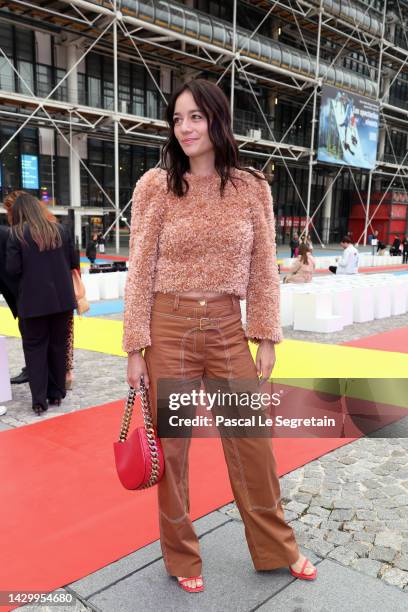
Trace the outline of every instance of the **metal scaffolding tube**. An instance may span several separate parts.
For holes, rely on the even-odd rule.
[[[133,44],[149,73],[149,68],[136,44],[135,39],[148,43],[155,44],[153,39],[137,37],[125,27],[132,24],[138,28],[165,35],[170,42],[176,40],[188,43],[200,49],[204,55],[184,54],[215,67],[223,57],[231,60],[231,116],[234,116],[234,95],[236,70],[248,79],[247,74],[263,79],[263,75],[247,72],[245,67],[251,65],[269,72],[275,72],[291,79],[294,84],[280,82],[281,86],[301,90],[313,84],[312,136],[310,149],[282,142],[290,131],[290,127],[279,142],[246,138],[241,136],[235,137],[241,142],[240,151],[267,158],[265,165],[273,158],[282,160],[301,203],[307,214],[306,233],[322,202],[310,217],[315,147],[315,133],[318,93],[318,88],[324,80],[340,87],[368,95],[367,84],[372,97],[379,99],[379,88],[384,57],[396,59],[386,51],[392,48],[400,51],[406,58],[398,60],[401,64],[394,74],[393,83],[405,68],[408,58],[408,51],[399,48],[385,39],[385,22],[388,0],[384,1],[382,21],[366,14],[370,6],[364,11],[348,1],[342,2],[335,0],[297,0],[297,9],[283,0],[276,0],[268,13],[276,6],[286,6],[287,10],[309,19],[313,13],[300,14],[299,6],[311,7],[316,13],[314,5],[319,5],[317,47],[316,56],[311,58],[304,38],[306,53],[256,34],[261,24],[252,33],[236,26],[237,0],[234,0],[234,15],[232,25],[179,4],[166,2],[131,2],[131,9],[137,17],[124,13],[130,2],[123,0],[121,4],[122,12],[117,11],[118,1],[114,0],[110,3],[112,8],[86,0],[58,0],[63,3],[98,15],[91,18],[79,11],[84,23],[93,27],[103,15],[112,20],[107,27],[75,65],[74,69],[112,24],[113,41],[114,89],[114,111],[75,106],[47,100],[62,84],[69,73],[61,80],[45,99],[10,93],[10,99],[29,100],[39,105],[20,127],[18,132],[31,120],[40,120],[37,112],[45,113],[49,122],[63,135],[56,123],[62,120],[52,118],[45,107],[44,102],[50,111],[60,109],[76,115],[82,121],[71,124],[71,130],[96,127],[104,117],[112,120],[114,128],[115,186],[114,203],[80,158],[82,164],[115,209],[116,239],[116,250],[120,245],[119,220],[120,216],[119,125],[124,133],[152,140],[163,140],[158,135],[134,131],[142,124],[165,128],[166,124],[158,119],[139,118],[118,111],[118,27]],[[361,37],[360,28],[379,38],[368,30],[373,22],[377,30],[380,22],[381,34],[376,82],[342,68],[332,67],[338,56],[332,61],[321,61],[322,28],[329,25],[323,20],[326,14],[333,14],[336,20],[343,19],[349,7],[349,25]],[[369,172],[365,226],[363,234],[365,244],[367,237],[367,229],[379,206],[369,220],[369,203],[373,175],[393,177],[383,197],[389,190],[397,177],[402,181],[406,176],[405,156],[400,164],[392,164],[378,160],[382,167],[397,168],[393,174],[375,169]],[[285,160],[297,162],[306,154],[309,158],[308,191],[306,206]],[[408,114],[408,110],[390,104],[383,98],[380,102],[380,107],[394,113]],[[384,123],[389,137],[387,121],[400,120],[383,114]],[[99,116],[94,124],[80,114]],[[77,17],[60,13],[64,18],[79,21]],[[178,54],[178,50],[171,46],[159,45]],[[29,2],[19,0],[19,5],[34,6]],[[370,46],[366,41],[360,40],[364,57],[364,45]],[[352,34],[340,33],[347,38],[344,48]],[[264,152],[266,147],[273,148],[272,154]],[[160,87],[155,81],[156,86],[161,95],[166,100]],[[124,126],[129,122],[135,124],[130,129]],[[257,103],[256,94],[251,86],[252,95]],[[217,58],[211,57],[210,53],[220,54]],[[70,154],[78,155],[70,146]],[[391,141],[391,147],[396,162],[396,156]],[[295,124],[301,110],[291,124]],[[248,143],[255,147],[248,151]],[[0,152],[10,143],[10,138]],[[268,124],[269,131],[274,139],[273,133]],[[3,115],[11,111],[0,111]],[[228,65],[221,78],[227,73]],[[38,6],[42,11],[48,8]],[[24,81],[13,66],[20,79]],[[281,153],[287,150],[287,156]],[[352,175],[358,193],[358,188]]]
[[[120,170],[119,161],[119,129],[118,106],[118,67],[117,44],[117,25],[118,21],[116,18],[113,24],[113,78],[114,100],[114,184],[114,199],[116,214],[115,239],[116,253],[119,254],[120,250],[120,205],[119,201],[120,193],[120,187],[119,183],[120,179],[119,170]],[[113,8],[116,15],[117,7],[117,0],[114,0]]]
[[[314,87],[313,103],[311,136],[310,149],[309,164],[308,181],[308,185],[306,207],[306,220],[305,233],[307,237],[309,233],[309,223],[311,203],[311,196],[313,172],[314,160],[314,146],[316,126],[317,121],[316,116],[317,107],[318,85]],[[322,0],[320,0],[317,42],[316,69],[316,79],[318,79],[319,69],[320,46],[321,42],[322,9]]]
[[[224,54],[234,57],[230,41],[233,37],[233,29],[229,23],[200,13],[184,6],[164,1],[149,4],[135,0],[129,6],[127,0],[122,0],[122,11],[117,18],[155,32],[171,34],[173,38],[187,42],[218,53],[222,49]],[[237,44],[241,49],[240,54],[243,61],[289,76],[313,82],[320,76],[334,85],[372,97],[375,95],[375,84],[369,79],[342,68],[332,68],[324,61],[306,57],[299,50],[257,34],[253,36],[250,31],[236,27]],[[62,2],[86,7],[91,11],[98,11],[100,6],[84,0],[59,0]],[[325,76],[316,70],[316,63],[321,71],[325,69]],[[132,11],[132,15],[123,12],[127,7]]]

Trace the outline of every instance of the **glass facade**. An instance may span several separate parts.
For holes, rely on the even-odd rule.
[[[249,136],[252,130],[258,130],[262,139],[279,141],[284,137],[285,143],[309,148],[311,141],[312,101],[298,114],[311,89],[295,92],[285,88],[285,75],[268,75],[282,84],[253,82],[256,102],[245,79],[237,70],[236,75],[234,126],[236,134]],[[59,41],[51,35],[49,63],[39,54],[34,31],[0,21],[0,42],[7,59],[0,56],[0,89],[27,95],[48,96],[66,72],[62,58],[57,62]],[[38,131],[34,126],[25,129],[8,145],[0,156],[1,172],[1,195],[22,186],[21,154],[38,155],[40,184],[39,197],[42,190],[54,195],[57,205],[70,205],[69,182],[69,159],[64,152],[54,156],[40,154]],[[143,64],[129,61],[128,57],[120,53],[118,65],[118,99],[120,112],[155,119],[163,119],[164,102],[154,82],[161,83],[160,68],[150,65],[151,75]],[[108,198],[114,199],[114,152],[110,131],[88,135],[86,164],[109,198],[103,192],[82,166],[80,172],[82,206],[108,209],[111,205]],[[113,56],[101,48],[87,54],[78,76],[79,105],[114,110]],[[272,186],[277,217],[301,217],[305,214],[299,195],[306,200],[309,157],[305,156],[291,170],[292,180],[282,160],[275,160],[275,179]],[[120,207],[128,204],[136,179],[159,160],[159,149],[154,146],[136,145],[129,142],[121,142],[119,151]],[[269,18],[258,28],[266,10],[243,3],[237,5],[237,25],[265,36],[278,35],[277,26],[282,26],[278,40],[304,52],[304,45],[295,27],[287,21]],[[333,190],[331,239],[335,239],[346,230],[350,194],[356,189],[347,169],[343,169]],[[341,55],[337,65],[355,73],[375,79],[379,53],[366,54],[357,46]],[[388,162],[401,162],[407,152],[407,133],[401,128],[391,130],[385,141],[384,159]],[[231,0],[221,3],[210,0],[194,0],[192,8],[231,23],[233,15],[233,4]],[[317,165],[313,168],[312,193],[312,213],[320,203],[327,187],[328,168]],[[408,109],[408,77],[401,72],[390,89],[389,104]],[[344,41],[323,35],[320,56],[329,62],[336,56]],[[7,119],[0,124],[0,146],[4,145],[20,125]],[[366,11],[369,4],[375,16],[381,15],[383,0],[354,0]],[[404,49],[408,48],[406,35],[402,22],[395,24],[395,43]],[[66,81],[52,96],[55,100],[68,101],[68,85]],[[365,186],[367,175],[353,169],[353,176],[360,189]],[[262,158],[240,159],[246,165],[260,166]],[[278,240],[287,241],[286,226],[278,226]],[[323,222],[323,205],[314,220],[320,230]],[[220,84],[229,98],[229,78],[225,77]],[[214,78],[215,74],[202,72],[200,78]],[[25,117],[31,111],[19,107],[19,114]],[[13,66],[20,72],[22,80],[13,72]],[[395,3],[395,13],[401,5]]]

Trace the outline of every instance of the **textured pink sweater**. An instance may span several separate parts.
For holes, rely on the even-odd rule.
[[[123,348],[126,353],[151,345],[150,322],[154,292],[179,292],[197,290],[234,294],[246,300],[247,322],[245,332],[247,338],[257,343],[262,339],[270,339],[277,343],[281,341],[279,276],[276,261],[275,230],[271,191],[268,183],[242,170],[233,170],[233,176],[246,180],[235,180],[236,188],[228,181],[222,199],[220,193],[220,177],[216,174],[196,176],[186,172],[189,188],[188,194],[180,198],[167,191],[166,171],[157,168],[148,170],[137,182],[133,195],[130,242],[129,271],[125,291],[124,329]]]

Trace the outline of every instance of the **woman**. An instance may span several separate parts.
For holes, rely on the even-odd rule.
[[[74,366],[74,315],[72,311],[72,315],[68,322],[68,329],[66,355],[66,389],[72,389],[73,386],[74,374],[73,370]],[[12,225],[12,217],[11,210],[18,196],[29,193],[19,190],[8,193],[3,204],[7,214],[8,223]],[[40,204],[48,220],[52,222],[56,223],[57,219],[41,200]],[[22,377],[26,375],[26,367],[24,367],[22,372],[15,380],[19,379],[23,382],[29,382]],[[20,324],[21,322],[19,318],[19,328],[22,337],[23,331]],[[80,265],[78,260],[77,260],[77,268],[80,273]],[[16,276],[16,285],[18,285],[18,279]]]
[[[32,406],[35,413],[40,416],[48,407],[48,402],[53,405],[59,405],[66,394],[65,383],[67,361],[66,356],[69,321],[76,304],[72,280],[71,271],[76,265],[74,248],[68,232],[57,222],[50,219],[45,208],[31,194],[23,193],[17,197],[11,209],[11,231],[7,246],[6,268],[9,274],[19,277],[19,291],[17,303],[18,314],[23,323],[23,346],[32,397]]]
[[[291,253],[290,257],[292,258],[297,257],[299,249],[299,238],[297,233],[295,233],[290,241],[290,245]]]
[[[88,243],[86,249],[86,255],[92,265],[94,265],[96,258],[97,252],[98,238],[97,234],[93,234],[91,239]]]
[[[408,236],[406,236],[403,242],[403,253],[402,251],[403,256],[403,260],[402,262],[403,264],[407,264],[408,262]]]
[[[237,145],[233,137],[228,101],[220,88],[209,81],[198,79],[185,84],[173,94],[166,110],[169,135],[162,152],[161,168],[149,169],[137,183],[133,196],[129,267],[125,301],[123,349],[128,353],[128,384],[139,390],[142,375],[149,392],[154,424],[158,417],[159,379],[180,380],[184,390],[197,391],[204,379],[206,389],[216,381],[243,379],[259,382],[258,375],[269,379],[275,360],[275,344],[282,340],[279,318],[279,279],[276,263],[275,230],[270,188],[262,174],[239,166]],[[292,574],[305,579],[314,579],[317,570],[299,552],[292,529],[286,524],[280,500],[280,490],[270,438],[221,437],[234,495],[245,525],[246,537],[255,568],[260,571],[289,565]],[[181,588],[191,592],[203,591],[199,545],[189,514],[188,479],[188,454],[190,438],[161,437],[165,461],[165,473],[158,485],[161,548],[168,575],[177,577]],[[244,334],[241,321],[240,299],[247,299],[247,326]],[[255,365],[248,346],[248,338],[258,345]]]
[[[315,269],[315,261],[311,253],[310,247],[306,244],[302,243],[299,248],[299,255],[293,263],[287,276],[283,280],[284,283],[307,283],[312,281],[313,273]]]
[[[102,232],[101,232],[98,234],[97,241],[99,249],[99,253],[104,254],[105,252],[105,245],[106,241]]]

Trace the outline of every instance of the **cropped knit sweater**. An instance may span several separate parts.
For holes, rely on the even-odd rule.
[[[228,180],[222,197],[220,196],[220,175],[196,176],[188,172],[184,176],[189,185],[188,193],[181,198],[167,191],[166,170],[155,168],[147,171],[137,182],[133,193],[130,242],[129,271],[125,291],[123,350],[127,353],[151,345],[150,328],[151,311],[155,292],[179,292],[197,290],[234,294],[246,300],[247,321],[244,336],[257,344],[262,339],[269,339],[277,343],[281,342],[279,276],[276,261],[275,226],[270,188],[268,182],[257,178],[246,171],[234,169],[232,174],[237,190]]]

